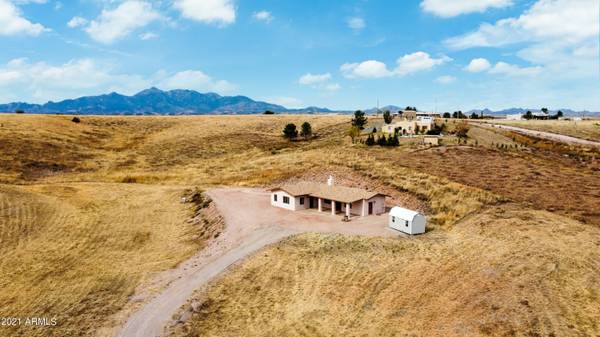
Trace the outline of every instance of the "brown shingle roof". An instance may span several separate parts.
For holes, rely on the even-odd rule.
[[[362,189],[335,185],[331,186],[325,184],[309,182],[301,182],[294,184],[288,184],[272,188],[271,191],[282,190],[293,196],[298,196],[307,195],[346,203],[350,203],[364,199],[369,199],[377,195],[383,195],[383,194]]]

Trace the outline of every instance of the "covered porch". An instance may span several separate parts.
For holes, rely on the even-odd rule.
[[[328,213],[335,215],[341,214],[345,215],[349,218],[353,216],[364,216],[373,214],[373,205],[365,200],[363,199],[350,202],[348,200],[344,201],[313,196],[309,196],[309,209],[313,209],[319,212]]]

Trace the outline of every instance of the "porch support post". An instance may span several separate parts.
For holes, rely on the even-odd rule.
[[[362,203],[361,216],[364,217],[366,212],[365,210],[366,204],[365,200],[363,198]]]
[[[346,215],[349,219],[350,215],[350,203],[346,203]]]
[[[318,198],[318,211],[321,212],[322,212],[322,199],[320,198]]]
[[[335,208],[336,202],[333,200],[331,200],[331,214],[334,215],[336,214],[336,210]]]

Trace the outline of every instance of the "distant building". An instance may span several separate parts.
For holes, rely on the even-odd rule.
[[[506,117],[507,120],[522,120],[523,118],[523,114],[507,114]]]
[[[440,136],[432,135],[427,135],[423,137],[423,144],[425,145],[438,146],[440,141]]]
[[[408,119],[402,118],[398,120],[394,120],[391,124],[385,124],[381,127],[381,131],[385,133],[392,134],[397,133],[400,135],[414,135],[417,127],[419,128],[419,133],[425,133],[433,127],[434,123],[434,119],[431,117],[423,117],[419,116],[414,119],[410,118]]]

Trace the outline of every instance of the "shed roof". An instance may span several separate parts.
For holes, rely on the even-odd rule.
[[[400,207],[396,206],[391,209],[389,215],[397,217],[406,220],[412,221],[415,217],[415,216],[419,215],[423,216],[419,212]]]
[[[307,195],[346,203],[350,203],[364,199],[369,199],[375,196],[385,194],[369,191],[362,189],[336,185],[330,186],[326,184],[310,182],[300,182],[295,184],[288,184],[272,188],[271,191],[282,190],[293,196],[298,196]]]

